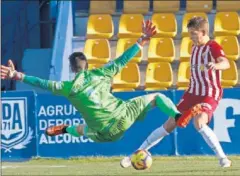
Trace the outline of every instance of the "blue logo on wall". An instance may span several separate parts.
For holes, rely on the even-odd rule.
[[[5,150],[5,152],[10,152],[14,149],[18,150],[26,147],[26,145],[30,143],[33,137],[33,130],[28,126],[27,113],[27,98],[25,97],[12,98],[10,97],[5,97],[1,99],[2,101],[2,123],[1,144],[1,148]]]

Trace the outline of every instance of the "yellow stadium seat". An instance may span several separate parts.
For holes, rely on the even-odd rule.
[[[223,48],[225,54],[228,59],[233,60],[237,60],[239,56],[239,45],[238,40],[236,36],[219,36],[215,38],[215,41],[219,43]]]
[[[188,89],[188,87],[178,87],[177,90],[184,90]]]
[[[129,88],[133,89],[137,88],[140,84],[140,73],[138,65],[135,63],[129,63],[122,71],[113,78],[113,86],[112,84],[113,89],[118,88]]]
[[[157,32],[155,36],[154,34],[155,39],[157,37],[175,37],[177,33],[177,22],[174,14],[170,13],[157,13],[159,14],[154,14],[152,17],[152,21],[156,26],[156,30]]]
[[[119,30],[118,37],[121,38],[137,38],[141,36],[142,34],[142,21],[144,20],[143,15],[139,14],[122,14],[120,19],[119,26]]]
[[[146,81],[145,86],[147,89],[148,90],[157,89],[159,90],[165,88],[169,88],[173,83],[173,74],[171,66],[171,64],[167,62],[161,62],[159,63],[149,63],[147,67],[146,74]]]
[[[180,51],[180,61],[190,61],[192,46],[193,44],[192,40],[188,37],[184,37],[181,42]]]
[[[145,91],[156,91],[163,90],[167,90],[167,88],[165,87],[157,87],[153,88],[146,88]]]
[[[133,14],[136,13],[145,14],[149,12],[149,5],[150,5],[149,1],[139,1],[133,0],[135,1],[124,0],[123,3],[124,1],[123,8],[123,13],[129,13]]]
[[[239,35],[240,33],[240,22],[239,17],[237,12],[218,12],[215,17],[214,26],[214,35],[217,36],[235,35]]]
[[[233,88],[233,86],[222,86],[222,88]]]
[[[230,68],[226,70],[222,71],[222,78],[221,80],[222,86],[235,86],[237,84],[238,80],[238,74],[237,67],[235,62],[231,60],[229,60],[230,66]]]
[[[163,62],[161,61],[167,62],[171,62],[174,60],[175,56],[175,50],[174,43],[172,38],[152,38],[150,41],[148,53],[148,62]]]
[[[87,31],[87,38],[91,39],[95,38],[99,39],[100,38],[104,38],[108,39],[112,37],[113,36],[114,28],[112,18],[110,15],[106,15],[102,14],[104,15],[90,15],[88,20]]]
[[[234,0],[217,0],[216,9],[218,11],[240,11],[240,1]]]
[[[99,68],[104,65],[102,64],[89,64],[88,66],[88,70],[91,70]]]
[[[137,39],[133,38],[123,39],[124,38],[120,39],[119,38],[117,45],[116,56],[118,57],[124,53],[124,51],[125,51],[134,44],[136,43]],[[130,62],[140,62],[142,58],[143,55],[142,50],[142,48],[134,58],[132,58]]]
[[[130,92],[135,91],[135,89],[127,88],[115,88],[117,89],[112,89],[112,92]]]
[[[178,70],[178,74],[177,87],[188,87],[190,78],[190,62],[180,62],[179,68]]]
[[[211,0],[206,1],[206,0],[201,1],[197,0],[187,0],[186,3],[186,11],[189,12],[203,12],[207,13],[211,11],[213,7],[213,1]]]
[[[153,0],[153,12],[156,13],[174,12],[178,12],[180,7],[180,0]]]
[[[97,0],[99,1],[94,0],[90,0],[90,13],[93,14],[113,14],[115,12],[116,8],[116,1],[114,0],[107,1],[105,0]],[[100,7],[104,7],[105,8],[100,8]]]
[[[110,59],[110,48],[109,41],[106,39],[88,39],[85,44],[84,51],[85,54],[87,58],[89,63],[107,63]]]
[[[205,13],[200,12],[198,13],[185,13],[184,17],[183,15],[182,30],[182,37],[184,37],[189,36],[187,26],[188,23],[191,18],[198,16],[202,17],[208,20],[207,14]]]

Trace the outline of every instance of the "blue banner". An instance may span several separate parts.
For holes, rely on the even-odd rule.
[[[36,156],[36,144],[35,123],[36,119],[35,110],[35,96],[33,92],[2,92],[2,96],[1,100],[2,104],[2,116],[1,147],[2,159],[4,160],[23,159],[27,159]]]
[[[38,155],[42,157],[68,157],[85,156],[102,155],[107,156],[129,154],[136,150],[145,139],[153,130],[161,125],[168,117],[156,108],[150,112],[149,112],[144,121],[138,122],[131,127],[126,133],[124,137],[119,141],[115,142],[103,143],[94,143],[91,139],[84,137],[79,137],[79,138],[71,136],[68,134],[60,135],[56,137],[52,137],[46,136],[45,131],[47,127],[55,125],[62,124],[75,125],[85,123],[84,119],[80,115],[72,105],[63,97],[58,97],[51,95],[47,95],[42,94],[38,95],[37,112],[37,131],[38,136],[37,140],[38,150]],[[173,135],[169,135],[171,136],[165,140],[164,140],[162,144],[153,149],[153,153],[164,154],[174,154]],[[125,100],[138,96],[146,94],[145,92],[134,92],[132,93],[116,93],[116,96]],[[171,92],[165,92],[166,96],[171,96]]]
[[[91,139],[84,137],[74,137],[68,134],[60,135],[56,137],[50,137],[45,134],[46,127],[62,124],[74,125],[81,124],[85,124],[84,120],[78,112],[69,102],[66,98],[49,94],[41,94],[35,95],[34,92],[2,92],[2,120],[1,143],[2,160],[18,160],[27,159],[38,156],[41,157],[53,157],[64,158],[82,156],[103,156],[128,155],[137,149],[152,131],[159,127],[169,118],[157,108],[155,108],[148,112],[145,119],[136,123],[127,131],[122,139],[116,142],[100,143],[94,143]],[[214,117],[209,125],[214,131],[221,143],[226,154],[240,154],[240,133],[240,89],[235,88],[233,89],[225,89],[223,98],[220,102],[219,105],[214,113]],[[168,136],[165,137],[162,142],[151,149],[151,154],[168,155],[173,155],[177,154],[184,155],[191,155],[214,154],[194,127],[191,122],[188,127],[184,129],[178,128]],[[149,92],[139,91],[126,93],[115,93],[116,96],[124,100],[147,94]],[[162,93],[171,99],[177,104],[183,95],[183,91],[162,91]]]

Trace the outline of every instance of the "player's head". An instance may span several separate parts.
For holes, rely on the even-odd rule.
[[[209,26],[208,22],[205,18],[201,17],[192,17],[194,18],[190,19],[187,25],[188,31],[191,39],[195,45],[203,44],[206,36],[208,37],[209,35]]]
[[[87,70],[88,68],[88,64],[86,56],[85,57],[84,53],[80,52],[76,52],[72,53],[69,57],[70,66],[72,71],[72,72],[76,73],[82,70]]]

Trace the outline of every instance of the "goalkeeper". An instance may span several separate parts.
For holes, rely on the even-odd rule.
[[[87,70],[88,66],[87,59],[83,53],[79,52],[75,52],[69,56],[70,64],[72,71],[76,73],[76,78],[72,81],[55,81],[45,80],[35,77],[26,75],[16,71],[11,60],[10,59],[7,66],[1,65],[1,79],[11,79],[23,81],[25,83],[51,91],[55,94],[66,97],[75,107],[79,111],[86,122],[86,124],[80,124],[75,126],[61,125],[48,127],[46,130],[47,135],[52,136],[67,133],[77,137],[83,135],[90,138],[96,142],[106,142],[119,140],[125,132],[136,120],[140,120],[144,118],[147,111],[154,107],[158,107],[161,111],[174,118],[177,118],[182,115],[180,113],[170,99],[159,93],[150,94],[138,97],[125,101],[115,97],[110,92],[112,78],[124,68],[129,61],[138,53],[141,47],[149,41],[152,36],[156,33],[155,28],[150,20],[142,23],[143,36],[138,39],[137,43],[131,47],[118,58],[102,67],[94,70]]]

